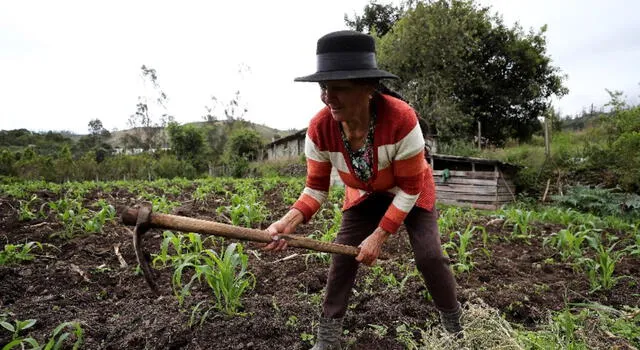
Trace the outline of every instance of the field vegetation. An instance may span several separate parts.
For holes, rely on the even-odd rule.
[[[130,229],[119,223],[117,211],[144,201],[151,203],[155,212],[171,213],[260,229],[286,212],[303,184],[303,177],[255,179],[212,178],[195,180],[180,179],[149,181],[79,182],[62,183],[19,181],[0,184],[0,234],[5,243],[0,258],[1,343],[11,348],[47,346],[95,349],[135,348],[244,348],[267,349],[278,343],[287,348],[305,348],[313,343],[329,261],[327,254],[296,249],[274,254],[262,253],[260,245],[190,232],[153,231],[144,242],[157,275],[161,296],[156,298],[140,273],[133,248]],[[430,298],[413,263],[404,228],[384,246],[391,257],[370,268],[362,266],[349,308],[344,337],[350,348],[384,349],[419,348],[506,348],[517,349],[558,348],[631,348],[640,346],[640,230],[636,221],[619,215],[596,215],[561,205],[532,205],[524,202],[492,212],[456,207],[439,207],[442,242],[458,281],[458,292],[465,306],[466,337],[459,341],[443,335]],[[334,187],[328,201],[312,222],[302,227],[299,233],[322,240],[332,240],[339,226],[342,191]],[[570,194],[566,200],[584,201],[583,194]]]

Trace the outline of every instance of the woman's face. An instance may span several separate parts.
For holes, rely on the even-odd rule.
[[[368,114],[369,102],[374,91],[374,87],[370,84],[360,83],[349,80],[335,80],[331,81],[320,82],[321,94],[321,99],[329,108],[333,117],[337,121],[351,121]]]

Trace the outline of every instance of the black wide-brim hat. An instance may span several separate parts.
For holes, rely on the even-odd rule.
[[[396,75],[383,70],[378,69],[375,54],[375,40],[369,35],[354,31],[345,30],[327,34],[318,40],[316,53],[317,61],[317,72],[313,74],[301,77],[295,78],[294,81],[299,82],[317,82],[335,80],[366,79],[372,79],[376,78],[381,79],[387,78],[392,79],[399,79]]]

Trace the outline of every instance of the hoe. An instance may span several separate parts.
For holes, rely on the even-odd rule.
[[[133,234],[133,244],[138,262],[146,280],[152,291],[157,295],[159,294],[148,259],[142,248],[142,238],[147,231],[154,228],[198,233],[208,235],[215,235],[234,239],[266,243],[272,242],[272,238],[266,231],[241,227],[205,220],[176,215],[152,213],[151,206],[143,205],[138,208],[125,208],[121,215],[122,223],[126,225],[135,226]],[[287,240],[288,245],[293,247],[310,249],[315,251],[356,256],[360,253],[358,247],[320,241],[296,235],[282,234],[278,237]],[[380,259],[388,258],[381,254]]]

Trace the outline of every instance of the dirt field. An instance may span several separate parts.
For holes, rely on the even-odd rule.
[[[30,335],[37,339],[46,339],[56,325],[68,321],[79,321],[84,329],[84,349],[305,349],[311,347],[310,335],[314,335],[329,264],[313,259],[305,259],[306,250],[294,249],[275,254],[262,253],[258,244],[246,243],[245,248],[249,256],[249,268],[256,278],[255,288],[243,297],[243,315],[231,317],[212,311],[202,324],[189,325],[194,305],[210,297],[211,291],[197,286],[181,307],[172,293],[170,268],[159,271],[157,280],[162,297],[154,297],[142,276],[136,272],[136,260],[129,229],[116,222],[106,225],[102,233],[75,237],[69,240],[50,236],[62,228],[54,218],[18,221],[19,202],[0,193],[0,239],[3,244],[36,241],[55,245],[34,252],[38,255],[34,261],[12,266],[0,266],[0,313],[11,319],[37,319],[36,325],[30,329]],[[638,306],[640,264],[637,259],[623,259],[615,271],[631,277],[634,282],[622,281],[611,291],[591,293],[589,283],[584,274],[575,272],[570,265],[548,262],[551,253],[543,251],[541,239],[535,238],[529,244],[505,239],[510,233],[510,228],[488,225],[490,254],[474,251],[475,268],[470,272],[457,274],[459,297],[462,303],[480,298],[503,313],[509,321],[531,329],[546,319],[548,310],[561,310],[567,302],[596,302],[615,307],[626,305]],[[362,266],[345,321],[345,343],[352,349],[403,349],[404,345],[397,339],[396,327],[405,324],[424,328],[439,327],[436,310],[426,298],[422,280],[416,277],[409,278],[403,288],[394,287],[380,278],[366,279],[373,273],[372,268]],[[399,234],[389,239],[384,248],[393,258],[379,263],[385,274],[392,273],[400,280],[413,269],[412,256],[403,227]],[[206,206],[194,204],[189,192],[177,195],[166,194],[167,198],[181,202],[182,206],[172,211],[177,214],[225,222],[215,208],[228,200],[222,196],[210,198]],[[141,198],[125,190],[115,189],[107,193],[96,191],[85,197],[87,204],[102,197],[115,207],[135,205]],[[277,189],[268,192],[263,199],[270,211],[269,223],[287,210]],[[153,231],[145,240],[145,250],[152,253],[159,252],[162,232]],[[537,236],[547,235],[558,227],[537,225],[533,229]],[[56,200],[59,195],[41,191],[38,203]],[[10,341],[12,335],[0,328],[0,345]],[[309,224],[297,233],[309,234],[319,227]],[[383,335],[370,325],[384,326],[388,331]],[[475,224],[484,225],[492,218],[483,216]],[[116,246],[127,265],[123,267],[115,251]]]

